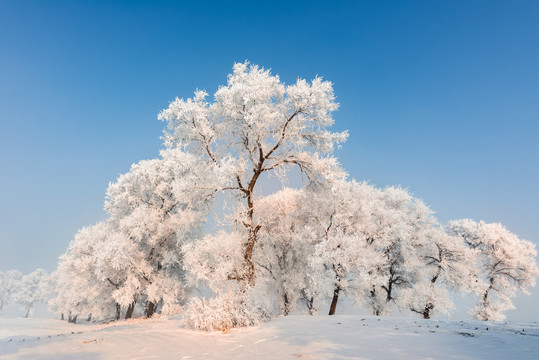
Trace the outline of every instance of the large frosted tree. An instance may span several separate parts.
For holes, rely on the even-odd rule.
[[[232,223],[237,225],[232,233],[221,234],[221,238],[228,236],[239,241],[230,241],[239,247],[237,254],[241,254],[241,259],[234,259],[238,264],[226,278],[239,284],[239,292],[244,293],[256,283],[257,268],[253,260],[258,246],[259,232],[263,226],[255,212],[260,194],[260,178],[267,174],[275,174],[282,180],[292,168],[298,168],[310,183],[325,182],[333,173],[338,161],[330,155],[335,146],[346,139],[347,133],[333,133],[326,129],[333,124],[332,112],[338,107],[334,97],[332,84],[317,77],[311,83],[301,79],[292,85],[285,85],[269,71],[246,62],[235,64],[233,73],[229,75],[227,85],[219,88],[214,97],[214,102],[207,102],[207,92],[197,90],[193,99],[176,99],[159,117],[168,123],[164,138],[167,148],[180,148],[199,157],[201,161],[210,164],[226,175],[218,190],[233,192],[237,200],[232,217]]]
[[[91,227],[80,229],[66,253],[61,257],[56,275],[58,296],[52,301],[53,309],[59,312],[75,314],[91,313],[95,319],[120,318],[122,311],[127,319],[136,314],[136,307],[148,317],[157,311],[168,314],[178,313],[189,292],[184,280],[183,256],[181,247],[184,242],[198,237],[207,215],[215,189],[215,183],[220,181],[220,172],[212,172],[194,155],[186,153],[179,149],[162,150],[158,159],[140,161],[108,187],[105,208],[109,215],[108,219]]]
[[[188,291],[183,280],[184,275],[181,246],[190,239],[198,237],[200,231],[206,220],[215,185],[210,184],[220,177],[214,173],[210,174],[204,163],[195,156],[184,152],[180,149],[162,150],[159,159],[145,160],[133,165],[130,171],[120,176],[115,183],[109,185],[105,207],[109,215],[108,221],[128,244],[116,250],[128,250],[137,256],[136,261],[126,259],[121,269],[125,274],[125,282],[116,284],[115,299],[123,306],[127,306],[132,310],[136,302],[142,302],[147,316],[152,316],[159,304],[163,313],[175,313],[179,311],[180,301],[185,299]]]

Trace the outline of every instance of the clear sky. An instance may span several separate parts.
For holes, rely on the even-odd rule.
[[[299,77],[310,79],[317,74],[332,82],[341,108],[335,115],[335,130],[350,129],[350,139],[336,155],[352,176],[380,186],[400,184],[430,205],[442,221],[466,217],[489,222],[501,222],[523,238],[539,243],[539,1],[285,1],[281,2],[125,1],[37,1],[1,0],[0,13],[0,271],[16,268],[27,273],[39,267],[52,271],[77,229],[104,218],[103,203],[107,184],[129,168],[134,161],[157,157],[163,123],[157,120],[157,113],[176,97],[189,97],[197,87],[212,93],[224,82],[234,62],[247,60],[270,69],[289,84]],[[519,309],[508,313],[510,319],[539,319],[539,292],[536,287],[531,297],[520,296],[516,302]]]

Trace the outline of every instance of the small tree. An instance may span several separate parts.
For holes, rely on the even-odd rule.
[[[274,298],[274,302],[277,306],[276,313],[286,316],[296,309],[298,302],[304,303],[310,314],[314,314],[318,311],[314,301],[327,289],[322,283],[328,276],[321,276],[324,271],[313,265],[312,258],[316,249],[316,245],[322,241],[319,223],[314,223],[315,219],[311,215],[324,205],[316,201],[316,191],[308,188],[299,190],[289,188],[285,188],[258,201],[260,221],[265,225],[261,228],[259,250],[255,259],[255,263],[261,270],[258,275],[258,281],[262,283],[268,295]]]
[[[401,292],[412,287],[421,280],[425,278],[423,256],[423,252],[431,243],[429,233],[436,223],[431,211],[421,200],[413,198],[407,191],[397,187],[390,187],[378,192],[378,198],[374,201],[372,214],[373,228],[365,236],[367,244],[384,259],[369,271],[370,290],[365,298],[374,315],[381,315],[390,311],[388,307],[392,304],[398,307],[405,307],[403,300],[407,298]]]
[[[119,244],[128,242],[123,239],[105,221],[98,224],[80,229],[71,242],[65,254],[60,256],[57,269],[54,273],[56,295],[50,302],[51,310],[62,314],[70,314],[71,320],[79,314],[92,314],[93,319],[120,319],[121,305],[113,298],[113,294],[126,280],[124,273],[119,270],[131,261],[136,260],[127,249],[121,249]]]
[[[307,203],[306,211],[310,220],[310,228],[314,230],[315,242],[315,249],[311,256],[311,262],[316,271],[316,276],[320,278],[317,282],[324,285],[323,293],[332,300],[329,309],[329,315],[335,315],[339,297],[343,293],[349,295],[352,300],[358,301],[368,287],[368,272],[381,263],[382,259],[366,241],[367,234],[371,232],[373,227],[371,214],[375,205],[376,190],[367,184],[343,180],[332,182],[331,186],[324,191],[317,189],[307,196],[312,200]]]
[[[21,310],[26,312],[25,318],[26,317],[33,313],[34,305],[35,303],[40,302],[46,303],[50,295],[53,293],[50,285],[50,276],[44,269],[36,269],[35,271],[22,277],[15,293],[13,302],[19,304]]]
[[[433,313],[448,313],[455,307],[449,295],[449,290],[470,293],[480,292],[483,288],[483,283],[479,278],[475,266],[477,259],[477,252],[467,247],[461,238],[449,235],[440,228],[434,226],[426,235],[430,240],[420,251],[420,255],[423,261],[421,268],[421,275],[413,287],[403,291],[403,303],[412,311],[422,315],[425,319],[429,319]]]
[[[289,315],[296,307],[298,300],[305,294],[309,293],[312,273],[308,258],[314,248],[311,241],[306,233],[306,220],[302,213],[304,201],[306,200],[305,191],[288,188],[285,188],[258,201],[258,207],[259,221],[264,224],[259,235],[259,249],[254,258],[255,266],[260,269],[257,278],[258,283],[266,289],[267,296],[272,297],[276,308],[274,310],[276,314]],[[312,305],[309,310],[314,311]]]
[[[528,293],[527,288],[535,285],[536,278],[539,274],[539,270],[535,261],[537,252],[533,243],[518,238],[518,236],[510,232],[502,225],[498,223],[487,224],[482,221],[478,223],[468,219],[464,219],[450,222],[447,227],[449,233],[462,238],[470,248],[479,249],[481,273],[487,285],[480,298],[480,303],[472,310],[472,315],[479,320],[502,320],[506,317],[501,312],[514,308],[511,299],[519,291]]]
[[[5,307],[10,305],[14,303],[14,297],[20,285],[22,274],[19,270],[10,270],[5,272],[0,272],[0,311]]]

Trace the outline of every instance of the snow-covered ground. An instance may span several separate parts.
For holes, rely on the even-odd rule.
[[[164,318],[124,321],[112,324],[69,324],[64,321],[48,319],[10,319],[0,318],[0,359],[248,359],[292,359],[296,358],[321,359],[539,359],[539,323],[507,323],[422,320],[408,318],[337,315],[339,316],[290,316],[274,320],[259,327],[232,330],[226,333],[219,332],[207,333],[184,329],[182,320]]]

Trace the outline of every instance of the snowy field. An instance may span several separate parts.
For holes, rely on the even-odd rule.
[[[539,359],[539,327],[537,323],[511,323],[444,321],[389,317],[338,316],[333,317],[323,316],[293,316],[277,319],[258,327],[231,330],[227,333],[216,332],[210,333],[186,330],[181,320],[164,318],[124,321],[108,325],[98,324],[69,324],[64,321],[48,319],[0,319],[0,359],[248,359],[433,359]]]

